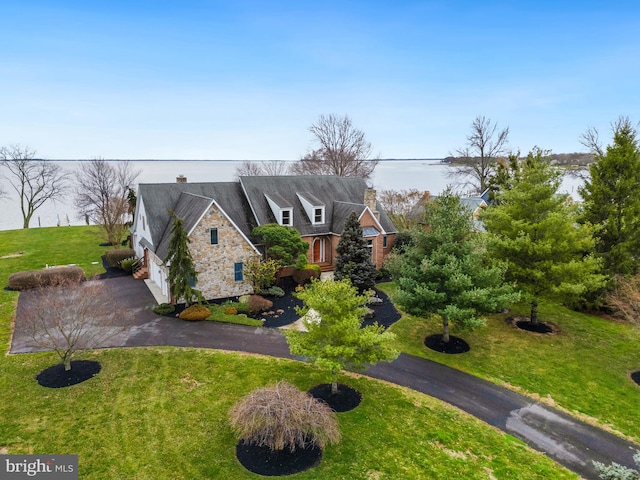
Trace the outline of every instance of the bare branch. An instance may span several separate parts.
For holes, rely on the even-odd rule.
[[[24,329],[24,333],[31,337],[39,347],[56,351],[66,370],[70,370],[72,356],[78,351],[102,346],[109,339],[119,334],[126,328],[124,308],[116,302],[106,302],[105,298],[111,299],[115,297],[108,292],[108,285],[101,281],[89,281],[82,283],[62,279],[53,286],[41,287],[21,294],[33,296],[27,309],[22,309],[20,323]]]
[[[97,158],[80,165],[76,180],[75,199],[75,204],[81,216],[87,216],[95,222],[103,227],[109,241],[114,245],[119,245],[126,230],[128,218],[130,214],[129,201],[129,192],[134,186],[140,171],[134,171],[130,161],[121,161],[113,164],[102,159]]]
[[[366,140],[364,132],[353,127],[351,120],[348,116],[340,116],[331,114],[327,116],[321,115],[317,122],[308,129],[314,136],[315,143],[319,144],[319,148],[308,153],[297,163],[292,166],[292,172],[298,174],[316,174],[335,175],[343,177],[355,176],[369,179],[378,163],[378,159],[372,159],[372,144]]]
[[[28,228],[35,211],[48,201],[62,198],[67,188],[66,182],[69,176],[59,165],[49,161],[35,158],[36,151],[19,145],[13,145],[0,148],[0,166],[4,166],[8,173],[5,177],[19,196],[23,220],[23,228]]]
[[[457,161],[461,163],[450,168],[449,176],[459,179],[462,183],[469,186],[478,193],[482,193],[488,186],[490,177],[494,174],[495,162],[507,154],[507,148],[509,128],[498,130],[497,124],[492,124],[490,119],[483,116],[477,116],[471,124],[471,133],[466,137],[467,141],[466,146],[456,150]]]
[[[257,162],[245,160],[236,168],[235,177],[237,178],[241,176],[281,176],[289,174],[289,170],[290,164],[287,162],[279,160]]]

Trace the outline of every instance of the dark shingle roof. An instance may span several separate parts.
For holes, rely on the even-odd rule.
[[[139,197],[143,199],[145,209],[151,233],[152,242],[157,252],[165,232],[170,231],[171,225],[169,211],[177,209],[183,193],[191,194],[191,197],[182,198],[181,209],[189,204],[201,206],[205,202],[192,197],[197,196],[216,201],[216,202],[246,236],[249,236],[253,226],[250,222],[251,218],[247,213],[249,209],[245,198],[238,182],[217,182],[213,183],[173,183],[139,184]],[[203,212],[201,211],[198,219]]]
[[[300,176],[254,176],[240,177],[240,182],[248,200],[257,224],[261,225],[274,221],[274,216],[264,194],[278,193],[281,198],[293,207],[293,226],[303,235],[323,234],[332,232],[340,234],[344,225],[345,215],[345,208],[335,206],[334,202],[343,202],[353,204],[347,214],[357,209],[361,213],[364,208],[364,193],[367,188],[365,180],[357,177],[347,177],[312,175],[302,175]],[[313,225],[307,216],[297,194],[301,194],[306,198],[313,198],[315,203],[326,206],[325,213],[325,225]],[[377,208],[380,213],[380,223],[387,233],[391,233],[397,230],[378,204]]]

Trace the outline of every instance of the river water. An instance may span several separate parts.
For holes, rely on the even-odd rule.
[[[426,160],[381,160],[376,168],[373,180],[374,188],[379,190],[386,189],[400,190],[413,188],[428,191],[435,195],[441,192],[449,185],[456,181],[449,177],[447,165],[436,159]],[[133,168],[140,171],[138,183],[160,183],[175,182],[177,176],[182,175],[192,182],[206,182],[233,181],[237,167],[243,162],[239,161],[206,160],[198,161],[184,160],[168,161],[148,160],[150,161],[132,161]],[[81,225],[85,223],[84,217],[79,217],[73,205],[73,195],[71,191],[62,201],[48,202],[35,212],[30,227],[47,227],[59,225]],[[0,230],[22,229],[22,217],[18,196],[6,179],[0,177],[0,189],[8,193],[8,197],[0,198]],[[568,176],[564,179],[561,191],[570,193],[574,198],[578,198],[577,188],[583,182],[575,177]],[[57,161],[67,172],[76,172],[81,161]]]

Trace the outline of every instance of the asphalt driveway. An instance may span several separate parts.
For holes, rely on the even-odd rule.
[[[365,373],[370,376],[414,389],[445,401],[518,438],[587,479],[599,479],[598,475],[592,464],[592,460],[634,467],[633,455],[640,447],[517,393],[452,368],[415,356],[402,354],[394,362],[378,364],[369,368]],[[130,277],[102,279],[115,292],[105,302],[116,298],[127,305],[127,328],[119,335],[108,340],[106,347],[151,346],[167,345],[222,349],[248,352],[280,357],[291,358],[286,340],[278,329],[250,327],[212,322],[186,322],[178,319],[158,316],[152,311],[155,301],[145,284]],[[20,322],[20,313],[36,299],[28,290],[20,294],[10,353],[26,353],[40,350],[25,334]]]

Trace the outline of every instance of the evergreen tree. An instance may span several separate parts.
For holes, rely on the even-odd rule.
[[[355,287],[361,292],[373,288],[375,284],[375,280],[377,272],[371,257],[371,250],[368,246],[359,223],[358,215],[354,212],[347,218],[344,229],[336,249],[337,255],[335,263],[335,267],[334,276],[336,280],[348,278]]]
[[[490,236],[489,251],[493,257],[507,263],[506,279],[515,282],[531,303],[531,324],[538,325],[537,309],[539,296],[552,295],[563,301],[577,301],[586,293],[594,291],[603,285],[604,277],[598,273],[602,263],[592,254],[594,249],[593,228],[588,224],[578,224],[577,206],[566,196],[558,194],[562,174],[560,170],[552,166],[542,150],[534,149],[524,162],[514,165],[509,187],[497,193],[497,202],[485,210],[481,218]]]
[[[597,148],[595,152],[595,161],[590,168],[590,177],[580,191],[584,201],[583,221],[589,222],[599,227],[596,231],[596,251],[604,259],[604,271],[612,275],[619,274],[625,275],[637,273],[639,264],[640,238],[640,148],[636,130],[632,126],[628,118],[620,118],[613,127],[613,143],[603,151]]]
[[[390,361],[396,358],[398,353],[388,345],[395,336],[377,324],[362,327],[368,298],[358,294],[357,290],[347,278],[340,281],[315,281],[296,296],[304,301],[305,307],[299,312],[305,314],[311,309],[318,313],[320,320],[307,319],[303,322],[307,332],[286,329],[285,333],[292,354],[308,357],[318,365],[329,370],[332,377],[332,394],[337,394],[337,375],[344,368],[361,368],[366,364],[374,364],[380,361]]]
[[[189,249],[190,240],[184,227],[184,221],[171,211],[171,216],[173,221],[173,225],[171,231],[171,239],[168,248],[167,255],[163,263],[169,267],[169,275],[168,280],[172,301],[177,301],[183,297],[187,306],[192,305],[195,296],[197,302],[200,298],[200,292],[193,287],[197,281],[197,274],[192,256]]]
[[[452,321],[460,328],[475,328],[486,323],[478,314],[499,311],[518,300],[519,296],[510,286],[503,283],[503,268],[488,263],[484,255],[485,251],[480,234],[474,230],[471,212],[460,202],[460,198],[448,190],[425,205],[425,219],[426,229],[416,229],[412,231],[410,244],[399,254],[392,257],[388,265],[398,287],[395,300],[410,313],[423,316],[432,313],[440,314],[443,324],[443,342],[449,342],[449,325]]]
[[[309,247],[308,243],[301,239],[301,235],[296,229],[275,223],[271,223],[255,227],[252,232],[252,235],[259,237],[265,245],[267,258],[275,261],[279,263],[283,266],[293,265],[297,260],[300,254],[305,254]]]

